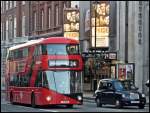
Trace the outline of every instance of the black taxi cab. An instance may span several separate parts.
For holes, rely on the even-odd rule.
[[[124,106],[137,106],[141,109],[143,109],[145,107],[146,101],[145,95],[141,93],[135,88],[125,88],[125,86],[122,81],[115,79],[101,79],[98,84],[97,90],[95,92],[95,101],[97,105],[97,107],[102,107],[103,103],[104,105],[106,104],[110,104],[114,105],[118,108],[120,108]]]

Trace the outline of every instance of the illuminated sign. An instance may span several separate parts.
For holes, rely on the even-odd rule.
[[[73,8],[66,8],[64,11],[64,37],[66,37],[74,39],[79,40],[79,9]]]
[[[88,10],[86,11],[85,20],[85,32],[86,32],[90,30],[90,10]]]
[[[109,18],[110,20],[109,15],[109,13],[110,5],[108,1],[105,1],[101,2],[92,2],[91,17],[92,15],[91,20],[91,27],[92,31],[91,29],[92,41],[91,39],[92,43],[91,41],[92,44],[92,47],[95,47],[95,39],[96,37],[96,47],[107,48],[109,47]],[[96,36],[95,37],[95,32],[96,32]],[[96,22],[96,26],[95,24]],[[96,28],[96,31],[95,30]]]
[[[71,37],[72,39],[79,40],[79,32],[64,32],[64,37]]]

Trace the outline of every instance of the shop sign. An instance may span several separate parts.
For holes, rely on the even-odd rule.
[[[92,29],[91,31],[92,39],[91,41],[92,47],[95,47],[95,41],[96,43],[96,47],[104,48],[108,48],[109,46],[109,24],[110,20],[109,16],[110,4],[108,1],[100,1],[98,2],[92,2],[91,7],[92,8],[91,11],[91,29]],[[95,37],[95,33],[96,31],[96,35]],[[96,37],[96,42],[95,40]],[[96,26],[95,24],[96,22]]]
[[[116,60],[117,58],[117,53],[113,52],[109,52],[111,53],[106,53],[105,55],[105,59]]]
[[[70,38],[73,39],[79,40],[79,9],[75,8],[67,8],[65,9],[64,10],[64,17],[63,24],[64,22],[63,26],[64,24],[63,28],[64,32],[64,37]]]

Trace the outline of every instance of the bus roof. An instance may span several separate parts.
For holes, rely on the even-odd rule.
[[[51,37],[47,38],[43,38],[35,40],[31,40],[25,43],[14,46],[9,48],[9,50],[13,50],[25,47],[32,45],[41,44],[49,44],[47,43],[56,44],[78,44],[79,42],[79,41],[72,39],[64,37]]]

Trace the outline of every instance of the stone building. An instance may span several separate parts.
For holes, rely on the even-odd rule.
[[[75,5],[78,5],[80,12],[80,41],[82,52],[87,52],[90,47],[90,29],[86,29],[85,24],[85,18],[87,10],[90,10],[90,1],[73,1],[75,2],[67,1],[1,1],[1,62],[1,74],[3,78],[5,72],[5,63],[7,48],[17,43],[21,43],[25,41],[29,38],[33,36],[37,37],[58,36],[63,36],[63,7],[75,7]],[[147,89],[145,83],[149,78],[149,1],[111,1],[111,9],[110,22],[111,20],[110,29],[111,33],[109,43],[110,44],[109,51],[113,51],[117,52],[117,60],[124,63],[135,63],[135,73],[134,78],[135,84],[141,92],[147,93]],[[2,77],[2,79],[0,80],[4,81]]]
[[[110,3],[114,4],[111,8],[114,17],[110,18],[110,22],[115,20],[111,20],[111,19],[115,19],[116,21],[109,26],[114,30],[111,38],[109,42],[110,43],[110,47],[109,51],[116,51],[117,53],[117,58],[118,62],[125,63],[134,63],[135,65],[134,72],[135,72],[134,76],[134,81],[136,86],[140,88],[138,89],[146,94],[148,90],[144,83],[149,79],[149,1],[114,1]],[[91,8],[90,7],[90,1],[80,1],[79,5],[80,9],[80,28],[81,26],[80,34],[80,38],[82,46],[83,52],[88,51],[90,47],[90,40],[91,36],[86,32],[85,31],[85,21],[86,11]]]

